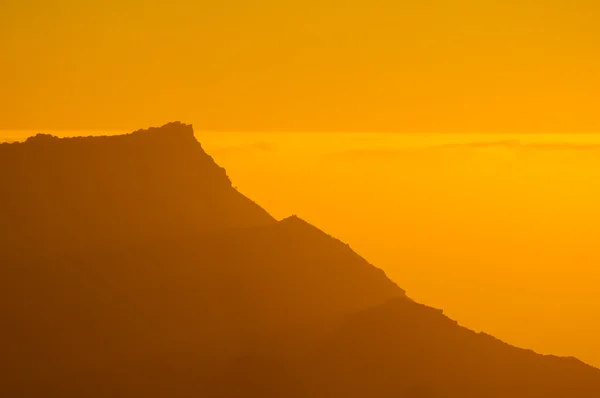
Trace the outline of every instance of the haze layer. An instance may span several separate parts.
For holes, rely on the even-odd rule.
[[[0,126],[4,128],[94,128],[131,130],[142,125],[155,125],[181,119],[210,130],[298,131],[509,132],[600,132],[597,110],[600,29],[596,20],[600,10],[597,1],[481,0],[425,1],[356,0],[252,1],[123,0],[97,3],[68,0],[3,0],[0,6],[0,78],[3,94],[0,98]]]

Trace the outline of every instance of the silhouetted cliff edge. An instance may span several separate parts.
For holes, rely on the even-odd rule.
[[[195,139],[192,126],[179,123],[171,123],[159,128],[152,128],[121,136],[62,138],[40,134],[21,143],[0,144],[0,206],[4,226],[0,239],[5,245],[26,244],[44,244],[47,248],[68,247],[75,249],[135,240],[160,239],[222,228],[261,225],[276,222],[267,212],[233,189],[224,169],[218,166]]]
[[[572,359],[543,356],[507,345],[487,335],[471,332],[444,316],[442,312],[411,301],[400,287],[346,245],[295,216],[279,221],[231,187],[230,179],[195,140],[191,126],[175,123],[122,136],[60,139],[46,135],[35,136],[22,143],[0,144],[0,243],[0,397],[145,397],[271,398],[290,397],[366,397],[370,398],[411,397],[449,398],[502,397],[587,398],[600,396],[600,371]]]

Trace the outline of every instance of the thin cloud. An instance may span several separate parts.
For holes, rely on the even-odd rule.
[[[476,149],[495,148],[518,149],[548,150],[553,151],[559,151],[570,150],[575,151],[586,150],[600,150],[600,144],[590,143],[567,143],[563,142],[547,143],[528,143],[517,140],[500,140],[502,141],[480,142],[476,142],[438,145],[426,148],[429,149],[449,149],[472,148]]]
[[[257,141],[252,143],[227,146],[225,147],[215,148],[209,151],[213,154],[226,155],[230,155],[244,153],[259,151],[260,152],[273,152],[277,151],[277,147],[273,144],[266,142],[261,141]]]
[[[427,154],[442,153],[447,150],[476,149],[498,149],[542,151],[600,151],[600,143],[583,143],[551,142],[541,143],[525,142],[517,140],[500,140],[496,141],[477,141],[462,143],[456,143],[433,145],[420,148],[382,148],[352,149],[343,151],[331,152],[325,156],[332,158],[352,158],[356,157],[375,158],[388,158],[417,156]]]

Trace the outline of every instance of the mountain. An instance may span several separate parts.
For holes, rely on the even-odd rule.
[[[295,216],[278,221],[233,188],[225,172],[202,149],[189,125],[175,123],[122,136],[59,139],[41,134],[22,143],[0,144],[0,205],[4,212],[0,229],[0,397],[201,397],[218,398],[257,397],[530,397],[600,397],[600,371],[572,359],[547,357],[509,346],[489,336],[464,329],[438,311],[411,301],[402,289],[345,244]]]
[[[224,169],[218,166],[195,139],[192,126],[179,123],[172,123],[162,127],[138,131],[122,136],[60,138],[39,134],[22,143],[0,144],[0,206],[4,226],[0,240],[4,246],[25,245],[35,242],[37,248],[53,250],[62,249],[78,250],[123,242],[157,240],[206,232],[222,228],[271,224],[276,222],[267,212],[233,189]]]
[[[123,136],[61,139],[40,135],[21,143],[0,146],[2,196],[0,202],[6,213],[0,234],[3,240],[0,291],[2,321],[1,340],[7,343],[0,355],[8,359],[3,380],[16,395],[37,396],[50,390],[58,396],[80,396],[79,391],[99,391],[110,386],[126,396],[150,393],[146,383],[156,380],[170,380],[169,387],[187,368],[193,378],[212,373],[244,354],[262,353],[298,355],[335,326],[346,314],[375,305],[393,297],[404,297],[404,292],[379,271],[340,242],[294,216],[278,222],[233,188],[223,169],[217,166],[194,139],[191,127],[176,123]],[[132,391],[123,388],[133,379],[140,382]]]

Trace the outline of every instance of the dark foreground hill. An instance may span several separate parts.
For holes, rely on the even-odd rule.
[[[0,397],[415,397],[600,397],[600,372],[574,359],[543,356],[509,346],[491,337],[464,329],[438,311],[413,302],[382,272],[353,252],[348,246],[294,216],[278,222],[232,187],[228,178],[195,141],[191,127],[177,123],[118,137],[60,139],[41,135],[22,143],[0,145],[0,207],[3,211],[0,235]]]

